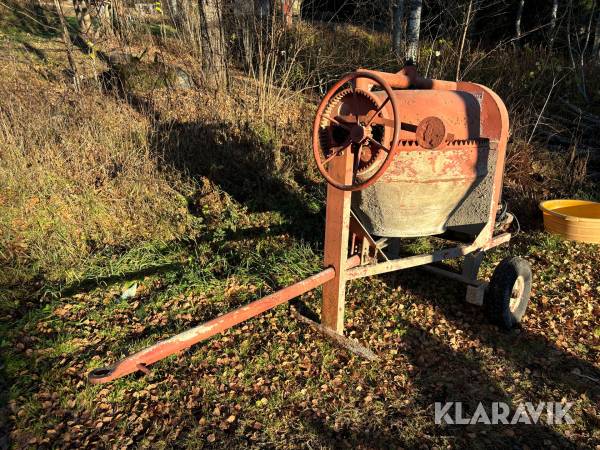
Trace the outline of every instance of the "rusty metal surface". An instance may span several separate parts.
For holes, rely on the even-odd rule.
[[[446,139],[446,129],[443,121],[437,117],[427,117],[421,121],[417,127],[416,133],[416,140],[418,145],[426,149],[433,149],[438,147]]]
[[[88,379],[92,384],[105,383],[138,371],[149,373],[147,366],[187,348],[201,341],[211,337],[247,320],[309,291],[335,278],[336,272],[334,268],[330,267],[319,273],[247,305],[239,308],[165,340],[159,342],[124,359],[109,367],[94,369],[88,375]],[[354,267],[360,263],[358,255],[346,260],[346,268]]]
[[[477,236],[475,242],[479,244],[483,244],[492,236],[494,232],[496,213],[501,198],[505,163],[506,151],[509,129],[509,118],[507,109],[503,102],[497,94],[487,87],[475,83],[463,82],[459,82],[456,87],[463,91],[472,93],[478,96],[481,107],[481,112],[480,119],[482,135],[489,139],[491,146],[497,151],[492,191],[489,200],[489,214],[487,223],[483,230]]]
[[[413,125],[413,128],[403,127],[400,136],[400,141],[417,141],[416,131],[421,122],[437,118],[442,122],[446,133],[444,141],[475,139],[482,137],[481,130],[481,109],[478,97],[472,93],[461,91],[443,91],[412,89],[408,90],[394,90],[394,97],[399,108],[402,123]],[[392,111],[387,103],[382,110],[382,120],[390,120]],[[379,102],[385,99],[385,95],[378,91],[370,94]],[[403,157],[399,153],[396,157]]]
[[[508,242],[511,236],[508,232],[494,237],[484,244],[483,247],[475,244],[460,245],[456,247],[435,251],[430,254],[418,255],[392,260],[371,265],[356,267],[347,271],[347,276],[348,280],[380,274],[442,261],[448,259],[456,258],[467,255],[479,250],[486,250]]]
[[[377,75],[384,79],[393,89],[406,89],[411,88],[437,90],[437,91],[446,90],[452,91],[457,89],[457,82],[423,78],[418,75],[415,66],[406,66],[396,73],[390,73],[361,69],[362,72],[366,72]],[[370,86],[368,80],[360,80],[360,87],[366,89]]]
[[[331,185],[327,185],[327,194],[324,252],[324,267],[334,267],[336,273],[333,279],[324,284],[322,299],[322,324],[338,333],[343,335],[344,323],[345,297],[345,272],[343,265],[348,255],[350,216],[351,192],[338,189]],[[351,185],[353,176],[353,156],[349,151],[343,155],[336,158],[329,167],[330,174],[345,185]]]
[[[378,245],[377,243],[357,217],[355,213],[351,210],[350,213],[350,222],[349,226],[350,238],[350,252],[353,254],[357,254],[361,255],[361,265],[367,264],[380,259],[387,260],[387,256]]]
[[[423,149],[413,140],[401,144],[412,149],[406,152],[399,150],[399,154],[377,184],[357,193],[353,197],[353,208],[360,220],[371,234],[384,237],[412,237],[433,235],[443,233],[446,228],[446,224],[453,213],[469,195],[487,174],[488,144],[484,141],[457,141],[445,145],[443,149]],[[491,191],[483,194],[490,197]]]
[[[388,83],[379,74],[365,71],[358,71],[345,76],[329,90],[318,107],[313,126],[312,145],[314,158],[320,172],[331,186],[344,191],[356,191],[374,184],[381,176],[394,159],[401,128],[400,117],[395,95]],[[352,153],[354,167],[351,182],[336,178],[327,167],[335,160],[343,157],[347,153]],[[380,103],[370,103],[375,97],[358,86],[358,80],[370,80],[373,85],[377,85],[383,90],[379,92]],[[377,169],[359,178],[358,173],[363,170],[365,161],[371,166],[370,161],[378,161]],[[373,131],[377,126],[392,129],[380,137]],[[385,107],[388,112],[385,123],[381,122],[381,112]],[[389,135],[391,141],[382,142]],[[343,89],[348,83],[350,87]]]
[[[395,154],[391,163],[389,153],[366,147],[354,168],[355,174],[353,206],[370,234],[388,237],[409,237],[433,235],[443,233],[450,223],[452,227],[474,234],[480,243],[490,238],[493,231],[497,205],[500,199],[508,128],[508,116],[503,103],[489,88],[472,83],[425,79],[418,75],[414,66],[407,66],[397,73],[388,73],[366,70],[357,71],[360,76],[355,79],[355,87],[363,92],[364,102],[347,102],[348,92],[339,98],[338,118],[343,122],[345,118],[355,116],[356,124],[374,117],[381,129],[378,133],[382,146],[388,148],[394,144],[390,139],[392,127],[396,132],[398,107],[401,120],[398,146],[390,151]],[[367,140],[374,132],[357,126],[348,127],[347,133],[350,141]],[[389,92],[373,89],[382,82],[394,89],[391,99]],[[321,135],[330,132],[334,125],[320,121]]]
[[[501,194],[508,129],[508,113],[500,98],[488,88],[472,83],[425,79],[418,75],[414,66],[406,66],[398,74],[361,70],[345,76],[328,92],[318,108],[313,127],[313,152],[318,168],[328,182],[325,241],[325,270],[279,291],[142,350],[109,367],[94,369],[88,376],[90,383],[104,383],[138,371],[150,373],[148,366],[317,287],[323,285],[322,329],[327,335],[343,340],[345,287],[347,280],[428,264],[485,250],[509,241],[510,233],[493,236],[496,211]],[[441,234],[450,223],[452,227],[472,227],[475,221],[478,225],[469,244],[441,250],[428,254],[390,260],[378,257],[377,243],[370,234],[382,237],[408,237]],[[351,221],[351,205],[355,207],[357,220]]]

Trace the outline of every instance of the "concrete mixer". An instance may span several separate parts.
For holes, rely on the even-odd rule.
[[[138,371],[149,373],[148,366],[321,285],[323,292],[320,324],[293,308],[294,315],[346,348],[366,358],[376,359],[377,355],[359,343],[343,335],[346,284],[354,279],[422,266],[434,277],[442,276],[467,284],[466,301],[483,306],[487,318],[507,330],[518,324],[525,313],[530,295],[532,274],[528,262],[518,257],[507,258],[498,264],[489,283],[478,279],[479,268],[486,251],[510,240],[510,215],[500,208],[504,167],[509,124],[508,113],[501,99],[489,88],[475,83],[434,80],[420,77],[411,64],[396,73],[358,70],[341,78],[327,93],[318,107],[312,130],[312,145],[316,165],[328,184],[327,191],[323,271],[263,298],[146,348],[107,367],[94,369],[87,377],[91,383],[103,383]],[[403,240],[427,235],[444,245],[429,253],[402,255],[398,250]],[[451,258],[461,259],[460,272],[436,264]]]

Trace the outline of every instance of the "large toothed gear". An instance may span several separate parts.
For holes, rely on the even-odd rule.
[[[321,150],[326,158],[334,149],[349,144],[350,132],[337,124],[332,122],[331,118],[339,122],[349,124],[355,124],[358,119],[366,117],[369,112],[377,110],[379,106],[377,100],[369,92],[359,89],[353,90],[349,88],[338,92],[331,100],[325,109],[320,122],[320,129],[319,133]],[[365,144],[362,146],[359,165],[357,171],[358,178],[377,166],[376,162],[382,162],[385,157],[380,149]],[[367,135],[374,138],[383,143],[386,133],[384,125],[372,124],[367,129]],[[352,143],[352,149],[356,151],[359,144]]]
[[[392,162],[397,150],[401,127],[399,106],[393,90],[384,77],[374,72],[359,70],[343,77],[331,87],[319,105],[313,122],[312,143],[313,155],[319,171],[331,187],[344,191],[360,191],[376,183],[385,172]],[[334,162],[344,160],[346,169],[342,171],[342,166],[336,166]],[[347,90],[348,85],[355,86]]]

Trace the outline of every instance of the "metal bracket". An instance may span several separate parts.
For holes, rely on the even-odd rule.
[[[465,255],[462,264],[462,275],[467,278],[473,280],[477,280],[479,269],[485,255],[485,251],[479,250],[469,254]]]
[[[478,306],[483,306],[484,299],[487,283],[481,282],[482,283],[476,286],[470,285],[467,286],[466,296],[465,298],[466,302]]]
[[[351,247],[352,253],[360,246],[361,265],[363,265],[378,261],[379,257],[385,261],[388,261],[388,258],[383,251],[384,245],[383,247],[384,242],[375,241],[355,214],[351,208],[350,213],[350,221]]]

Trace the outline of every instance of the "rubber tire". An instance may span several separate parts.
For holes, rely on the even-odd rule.
[[[510,330],[520,322],[526,311],[528,304],[531,290],[532,274],[531,267],[527,261],[519,257],[511,257],[501,261],[493,272],[484,300],[484,307],[486,315],[491,322],[506,330]],[[521,299],[514,312],[510,311],[510,300],[514,284],[519,276],[523,276],[524,282],[524,289]]]

